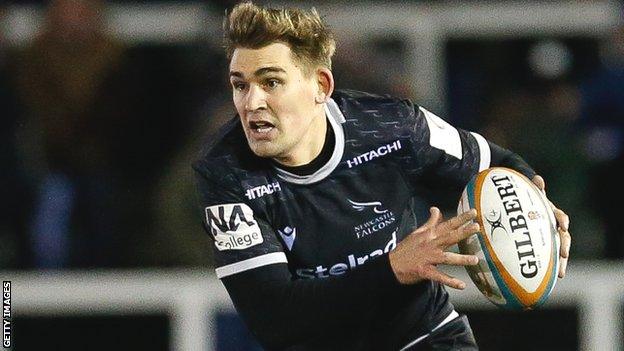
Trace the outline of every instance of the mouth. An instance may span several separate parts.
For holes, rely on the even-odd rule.
[[[270,132],[274,129],[275,129],[275,125],[265,121],[250,121],[249,124],[250,129],[254,132],[261,134],[266,134]]]

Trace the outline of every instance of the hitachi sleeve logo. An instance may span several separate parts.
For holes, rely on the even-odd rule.
[[[272,194],[277,191],[281,191],[281,188],[279,182],[273,182],[273,183],[265,185],[263,185],[248,189],[247,190],[245,194],[247,198],[251,200],[252,199],[258,198],[268,194]]]
[[[215,239],[214,243],[219,251],[230,250],[242,250],[259,244],[263,242],[263,238],[259,227],[253,216],[253,210],[247,205],[243,203],[234,203],[211,206],[205,208],[207,226]]]
[[[376,149],[367,152],[357,156],[350,160],[347,160],[348,167],[350,168],[372,160],[378,157],[386,155],[394,151],[401,149],[402,147],[400,140],[397,140],[389,144],[381,146]]]

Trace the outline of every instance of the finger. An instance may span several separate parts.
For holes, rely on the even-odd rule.
[[[535,175],[532,180],[535,185],[543,192],[545,192],[545,180],[539,175]]]
[[[476,265],[479,261],[477,256],[473,255],[467,255],[450,252],[444,252],[444,261],[443,263],[448,265],[467,266]]]
[[[570,220],[568,215],[563,211],[555,207],[554,208],[554,214],[557,221],[558,226],[565,231],[568,231],[569,229]]]
[[[558,278],[564,278],[566,273],[567,268],[568,258],[566,257],[560,257],[559,268]]]
[[[559,253],[561,257],[568,258],[569,256],[569,252],[571,244],[571,236],[569,232],[561,229],[559,230],[560,242],[560,253]]]
[[[451,231],[456,229],[468,222],[475,219],[477,213],[475,209],[470,209],[470,210],[450,219],[446,221],[441,224],[442,230]]]
[[[466,283],[461,280],[451,276],[436,269],[432,268],[429,275],[428,279],[432,280],[453,288],[461,290],[465,289]]]
[[[476,233],[480,232],[480,225],[475,222],[466,224],[459,228],[450,232],[446,235],[440,236],[443,240],[443,244],[445,248],[455,244],[471,236]]]
[[[427,228],[436,226],[442,219],[442,215],[440,210],[436,207],[431,207],[430,210],[430,216],[426,223],[421,227],[423,227]]]

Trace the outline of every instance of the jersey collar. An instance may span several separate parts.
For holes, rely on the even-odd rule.
[[[328,176],[337,167],[341,160],[343,155],[345,144],[345,140],[344,131],[342,125],[346,120],[335,101],[330,98],[325,105],[325,112],[327,117],[334,132],[335,138],[335,146],[331,157],[325,165],[324,165],[312,174],[303,176],[297,175],[286,171],[276,166],[273,166],[277,173],[278,177],[285,181],[296,184],[311,184],[322,180]]]

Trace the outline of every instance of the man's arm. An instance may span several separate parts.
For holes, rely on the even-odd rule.
[[[517,154],[513,152],[488,141],[488,146],[490,150],[491,154],[491,166],[497,166],[510,168],[515,170],[521,173],[527,177],[527,178],[532,179],[535,177],[536,173],[524,159]]]
[[[412,141],[414,146],[415,157],[420,160],[424,160],[424,171],[422,175],[424,180],[438,189],[451,188],[461,190],[474,174],[490,167],[499,166],[511,168],[523,174],[533,181],[541,190],[545,192],[545,182],[519,155],[488,141],[479,134],[455,128],[434,114],[421,107],[414,106],[414,113]],[[559,278],[562,278],[565,274],[569,253],[571,238],[569,231],[569,216],[550,202],[558,224],[558,229],[561,241]]]
[[[258,268],[223,278],[222,280],[239,313],[262,344],[269,349],[281,349],[308,342],[318,342],[321,337],[336,337],[340,333],[346,333],[359,330],[364,326],[370,324],[379,301],[392,297],[401,287],[393,274],[387,254],[374,259],[343,275],[319,279],[308,279],[293,280],[286,264],[277,264]]]
[[[420,167],[418,179],[427,183],[428,186],[435,188],[450,188],[460,191],[475,174],[490,167],[499,166],[511,168],[520,172],[530,179],[535,175],[535,171],[518,155],[487,140],[479,134],[456,128],[431,112],[421,107],[413,106],[414,110],[413,118],[410,123],[410,136],[414,160]]]

